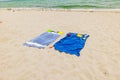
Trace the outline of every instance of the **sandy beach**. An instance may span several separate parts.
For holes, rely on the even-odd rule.
[[[26,10],[18,9],[1,9],[0,12],[0,35],[1,33],[0,40],[0,80],[120,80],[120,10],[116,11],[108,10],[109,11],[101,10],[92,10],[88,11],[84,10],[75,11],[53,10],[38,10],[30,9]],[[23,43],[35,37],[48,30],[49,29],[50,29],[58,31],[62,31],[65,33],[69,32],[84,33],[91,35],[88,39],[84,48],[81,52],[81,56],[80,57],[76,57],[76,56],[58,52],[54,48],[50,48],[48,47],[52,46],[55,42],[51,44],[47,47],[44,49],[39,49],[23,46]],[[58,40],[66,35],[64,33]]]

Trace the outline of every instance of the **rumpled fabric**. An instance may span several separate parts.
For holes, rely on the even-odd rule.
[[[84,48],[86,41],[89,36],[90,35],[84,34],[72,33],[68,33],[66,36],[54,44],[54,48],[59,51],[62,52],[63,52],[74,55],[79,56],[80,56],[80,51]]]

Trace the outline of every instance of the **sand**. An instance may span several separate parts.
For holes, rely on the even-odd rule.
[[[78,11],[50,10],[26,10],[22,9],[14,10],[1,9],[0,12],[0,35],[1,33],[0,40],[0,80],[120,80],[120,10],[116,11],[95,10],[91,11],[80,10]],[[48,48],[54,44],[54,43],[50,45],[44,49],[39,49],[23,46],[23,43],[39,35],[44,32],[49,29],[50,29],[58,31],[64,31],[65,33],[70,32],[85,33],[90,35],[83,50],[81,51],[81,55],[80,57],[76,57],[76,56],[58,52],[58,51],[54,50],[54,48]],[[64,33],[58,40],[66,35]]]

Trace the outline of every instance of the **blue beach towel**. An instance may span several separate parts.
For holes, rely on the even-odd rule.
[[[26,46],[40,48],[44,48],[45,47],[57,39],[60,35],[58,32],[51,31],[47,31],[49,32],[46,32],[31,40],[23,44]]]
[[[77,55],[75,56],[80,56],[80,52],[84,47],[86,41],[89,36],[90,35],[84,34],[70,33],[68,33],[64,38],[54,44],[55,49],[61,52],[64,52],[70,54]]]

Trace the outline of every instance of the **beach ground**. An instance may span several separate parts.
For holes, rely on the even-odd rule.
[[[1,9],[0,12],[0,35],[1,33],[0,40],[0,80],[120,80],[120,26],[120,11],[86,11],[68,11],[60,10],[62,11],[48,10],[13,10]],[[64,31],[64,33],[71,32],[81,33],[85,33],[90,35],[83,50],[81,51],[81,55],[80,57],[76,57],[76,56],[58,52],[58,51],[54,50],[54,48],[48,48],[54,44],[50,45],[44,49],[39,49],[23,46],[23,43],[35,37],[48,30],[49,29],[51,29],[57,31]],[[58,40],[66,35],[64,34]]]

